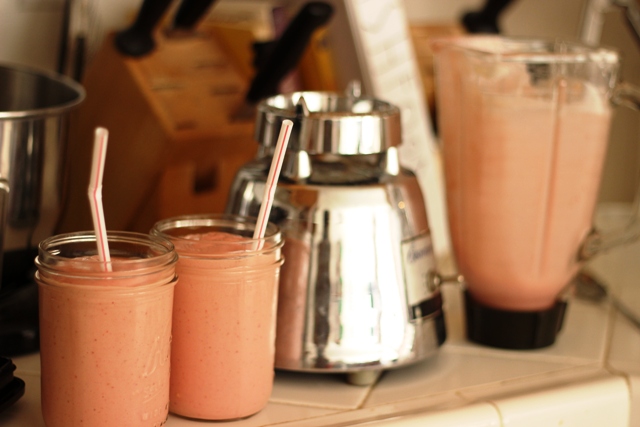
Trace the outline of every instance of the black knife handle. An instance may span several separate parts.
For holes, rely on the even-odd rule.
[[[144,0],[134,23],[128,28],[116,34],[115,39],[115,44],[117,48],[121,53],[129,56],[138,57],[143,56],[151,52],[155,46],[155,42],[153,38],[153,30],[173,0]]]
[[[468,12],[463,15],[461,21],[466,30],[471,33],[482,33],[499,34],[500,30],[497,22],[500,15],[514,0],[486,0],[484,5],[481,10]]]
[[[180,29],[187,30],[192,29],[214,2],[216,0],[183,0],[178,9],[174,17],[173,26],[174,29]]]
[[[333,14],[333,6],[327,3],[319,1],[313,1],[305,4],[287,27],[257,72],[246,95],[246,101],[254,104],[264,98],[278,93],[278,86],[282,78],[295,67],[302,55],[312,35],[317,28],[327,23]]]

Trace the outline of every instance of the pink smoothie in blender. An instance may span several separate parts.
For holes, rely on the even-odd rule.
[[[562,320],[565,304],[557,297],[579,269],[581,248],[590,232],[607,144],[611,114],[609,99],[618,63],[618,56],[611,51],[568,44],[549,44],[527,40],[512,40],[490,36],[471,36],[435,42],[439,126],[443,149],[449,221],[454,253],[466,286],[468,331],[470,339],[493,346],[515,348],[542,347],[553,343]]]

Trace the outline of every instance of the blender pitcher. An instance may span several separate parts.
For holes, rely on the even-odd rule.
[[[619,55],[613,50],[560,41],[513,39],[496,36],[465,36],[434,41],[434,49],[439,125],[444,163],[447,205],[452,245],[459,272],[464,279],[468,338],[489,346],[520,349],[544,347],[553,344],[561,324],[566,304],[560,296],[586,259],[600,251],[640,235],[637,216],[625,230],[609,235],[602,235],[593,229],[593,218],[607,146],[613,103],[627,104],[637,109],[640,100],[639,89],[617,82]]]

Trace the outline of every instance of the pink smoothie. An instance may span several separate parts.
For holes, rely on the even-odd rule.
[[[42,270],[40,264],[38,274],[40,310],[42,407],[45,424],[50,427],[89,426],[93,427],[134,426],[162,426],[167,418],[169,397],[170,338],[175,270],[173,264],[155,273],[147,274],[127,270],[128,278],[86,267],[87,264],[97,265],[95,261],[80,259],[56,266],[55,272]],[[123,273],[118,259],[113,262],[115,273]]]
[[[174,302],[170,407],[171,412],[191,418],[214,420],[236,419],[252,415],[264,408],[271,394],[274,376],[274,357],[278,272],[282,262],[279,246],[258,253],[252,248],[250,239],[221,232],[211,232],[181,237],[173,240],[179,255],[177,270],[180,281],[176,289]]]
[[[556,100],[526,96],[526,84],[518,80],[531,78],[525,74],[499,80],[500,86],[481,90],[454,73],[441,72],[439,85],[448,89],[440,91],[440,123],[446,175],[447,202],[453,247],[460,272],[464,275],[468,290],[475,299],[487,305],[506,310],[539,310],[549,308],[562,288],[569,282],[579,267],[578,254],[581,244],[591,229],[607,142],[611,114],[607,99],[587,82],[569,79],[561,82],[555,89]],[[464,71],[454,55],[441,59],[440,66]],[[504,93],[509,84],[513,86],[513,94]]]

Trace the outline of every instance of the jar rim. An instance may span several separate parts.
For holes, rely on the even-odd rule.
[[[253,239],[253,234],[258,220],[254,217],[231,214],[196,214],[176,216],[156,222],[152,228],[151,233],[171,240],[174,244],[181,257],[205,258],[229,257],[230,253],[209,254],[198,251],[191,252],[185,251],[185,247],[195,242],[203,242],[184,236],[205,233],[213,231],[220,231],[245,237],[246,240],[234,242],[222,241],[208,241],[200,243],[214,248],[218,245],[229,245],[235,247],[231,254],[235,257],[240,257],[252,256],[279,249],[284,243],[280,229],[276,224],[268,222],[264,238]]]
[[[151,274],[176,262],[178,257],[173,244],[169,239],[142,233],[125,231],[108,231],[107,236],[112,258],[110,263],[114,268],[107,277],[126,278],[132,276],[141,276],[145,274]],[[38,246],[38,255],[35,262],[39,270],[44,270],[49,274],[63,275],[96,279],[107,278],[100,266],[104,263],[97,258],[97,240],[94,231],[80,231],[51,236],[41,241]],[[73,260],[81,257],[85,268],[69,269]]]

